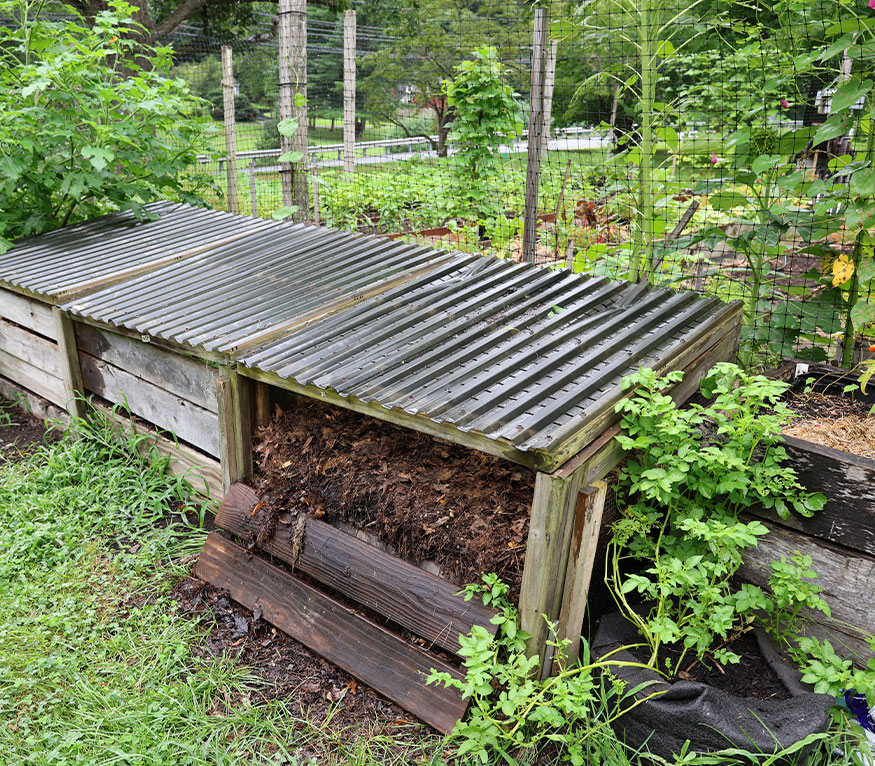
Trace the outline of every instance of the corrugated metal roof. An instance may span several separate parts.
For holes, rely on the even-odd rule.
[[[150,213],[160,217],[156,220],[139,221],[130,211],[111,214],[41,235],[19,239],[13,248],[0,256],[0,282],[44,296],[65,297],[116,282],[141,272],[265,228],[280,225],[273,222],[169,202],[158,202],[145,206]]]
[[[227,352],[269,333],[275,333],[336,306],[351,303],[454,258],[450,253],[359,234],[301,225],[277,224],[238,242],[199,254],[70,302],[63,307],[80,316],[180,344],[201,347],[209,351]]]
[[[510,442],[519,450],[552,450],[571,430],[604,408],[604,397],[617,391],[622,377],[640,366],[654,365],[675,356],[710,322],[738,309],[711,298],[573,274],[499,260],[457,255],[451,264],[324,319],[239,358],[243,364],[347,397],[429,417],[434,421]]]
[[[557,461],[584,438],[596,417],[600,426],[611,420],[621,378],[641,366],[660,366],[706,348],[714,328],[727,335],[729,314],[738,312],[738,306],[699,296],[462,253],[454,253],[357,234],[302,225],[265,222],[174,205],[161,205],[159,222],[139,224],[124,216],[108,217],[35,238],[0,259],[0,279],[34,291],[55,295],[134,268],[140,271],[120,282],[71,299],[63,307],[79,317],[197,349],[220,353],[250,368],[279,375],[307,394],[332,393],[379,415],[382,408],[415,416],[404,421],[416,428],[428,418],[442,433],[471,432],[498,443],[497,452],[517,458],[526,451]],[[222,245],[222,236],[238,238]]]

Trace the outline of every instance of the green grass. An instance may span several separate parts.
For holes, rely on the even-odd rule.
[[[156,764],[359,764],[432,762],[440,739],[398,739],[333,728],[329,722],[310,722],[303,712],[281,702],[252,704],[262,683],[230,660],[201,659],[191,650],[203,639],[196,624],[180,616],[168,593],[173,582],[188,572],[181,560],[200,549],[205,533],[189,526],[169,509],[187,498],[185,483],[166,474],[163,459],[142,460],[131,443],[118,443],[105,422],[80,423],[81,437],[40,448],[34,455],[0,468],[0,716],[0,760],[5,764]]]

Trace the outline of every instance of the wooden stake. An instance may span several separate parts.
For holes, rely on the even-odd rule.
[[[228,156],[227,194],[227,203],[229,212],[238,213],[238,187],[236,153],[235,91],[234,87],[232,46],[222,46],[221,52],[224,119],[226,152]]]
[[[314,163],[312,167],[313,177],[313,203],[314,221],[317,226],[320,225],[319,191],[318,182],[318,169],[316,164]]]
[[[306,220],[309,206],[307,177],[305,172],[307,157],[307,103],[295,106],[295,96],[299,94],[305,98],[307,93],[306,16],[306,0],[279,0],[278,10],[279,86],[280,120],[297,119],[297,129],[292,136],[280,136],[280,147],[283,152],[298,151],[304,156],[298,164],[282,163],[280,173],[284,206],[297,206],[298,210],[292,216],[293,220],[300,222]]]
[[[568,649],[568,658],[571,663],[577,658],[580,650],[581,633],[602,518],[607,488],[607,484],[602,481],[597,481],[578,494],[573,531],[557,632],[558,640],[568,638],[571,642]]]
[[[250,160],[249,171],[249,180],[251,204],[251,213],[252,217],[257,217],[257,197],[255,171],[256,163],[254,158]]]
[[[253,381],[254,391],[254,426],[257,428],[263,427],[269,424],[271,416],[270,405],[270,388],[267,383],[260,381]]]
[[[548,149],[548,143],[551,136],[551,122],[553,94],[555,83],[555,78],[558,48],[558,40],[552,40],[547,55],[545,77],[543,114],[542,121],[543,125],[540,143],[539,157],[542,163],[546,158]]]
[[[344,91],[343,114],[343,140],[344,170],[351,175],[354,171],[356,98],[356,10],[346,10],[344,16]]]
[[[250,476],[253,470],[252,447],[252,425],[250,409],[251,381],[243,377],[234,368],[226,368],[216,378],[218,407],[219,451],[222,470],[223,492],[227,493],[233,484]]]
[[[67,410],[71,417],[84,417],[87,408],[83,399],[84,393],[79,355],[74,326],[70,315],[57,306],[53,306],[52,311],[55,324],[59,358]]]
[[[544,83],[545,76],[546,12],[543,7],[536,7],[534,13],[534,26],[530,96],[530,114],[528,138],[528,150],[525,195],[524,226],[522,255],[525,262],[534,263],[537,232],[537,218],[540,166],[541,138],[543,131]]]
[[[553,623],[559,619],[577,498],[582,472],[577,470],[567,478],[538,472],[536,478],[519,604],[520,627],[531,636],[525,647],[529,656],[539,655],[542,661],[540,676],[545,678],[551,668],[551,659],[545,656],[549,631],[545,618]]]

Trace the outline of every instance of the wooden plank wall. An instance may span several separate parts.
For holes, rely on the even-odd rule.
[[[51,306],[40,301],[0,288],[0,375],[12,382],[60,407],[66,407],[67,399],[56,337],[56,328]]]
[[[857,654],[859,665],[872,655],[864,636],[875,633],[875,612],[870,608],[869,599],[875,580],[875,460],[862,457],[790,437],[785,438],[790,465],[796,470],[802,482],[809,490],[821,492],[828,498],[827,506],[808,520],[795,516],[783,521],[774,514],[760,510],[752,512],[768,525],[772,532],[746,554],[742,577],[761,586],[767,584],[771,562],[783,554],[789,558],[797,550],[812,557],[815,570],[820,574],[816,583],[825,589],[823,595],[830,605],[833,619],[814,613],[811,634],[830,638],[837,651],[846,655]]]
[[[119,334],[77,323],[76,332],[84,384],[87,392],[92,392],[113,403],[126,402],[132,412],[160,428],[172,431],[182,440],[217,458],[219,454],[219,434],[215,380],[216,370],[202,362]]]

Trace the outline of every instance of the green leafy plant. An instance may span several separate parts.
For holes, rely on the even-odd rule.
[[[496,48],[489,46],[481,46],[475,50],[472,59],[461,62],[455,69],[455,78],[444,81],[444,93],[454,115],[449,138],[457,148],[452,164],[456,186],[456,196],[463,216],[481,224],[488,232],[496,219],[504,213],[492,188],[501,174],[499,149],[502,142],[512,141],[522,130],[520,108],[515,99],[512,88],[507,84]]]
[[[493,574],[486,574],[481,584],[471,584],[464,589],[466,600],[476,597],[499,611],[492,621],[498,628],[494,637],[483,626],[474,626],[470,634],[459,637],[466,677],[458,679],[444,672],[432,671],[427,681],[456,689],[473,701],[468,716],[457,724],[450,736],[451,742],[458,742],[456,757],[492,764],[496,756],[507,764],[517,764],[520,757],[536,757],[547,744],[558,748],[562,761],[580,766],[590,763],[590,747],[622,713],[641,703],[643,699],[628,700],[642,688],[631,689],[610,674],[611,667],[637,665],[610,659],[615,652],[596,660],[592,658],[584,640],[581,660],[570,661],[567,656],[568,640],[549,642],[557,650],[553,676],[539,682],[533,675],[540,663],[539,656],[526,656],[524,643],[529,636],[518,628],[516,607],[507,598],[508,587]]]
[[[38,0],[1,0],[0,5],[0,241],[0,250],[10,246],[10,239],[47,230],[115,209],[130,209],[144,216],[143,204],[160,198],[204,204],[199,192],[207,186],[206,177],[195,172],[198,152],[205,150],[206,119],[196,116],[202,105],[182,81],[166,76],[171,63],[169,48],[145,46],[133,14],[137,9],[123,0],[112,0],[108,9],[97,13],[90,25],[78,16],[52,21],[44,16],[45,4]]]
[[[829,606],[820,595],[823,589],[813,583],[818,576],[817,572],[812,568],[812,557],[796,551],[789,559],[784,555],[777,561],[772,561],[769,582],[770,597],[765,608],[764,628],[786,648],[792,649],[794,641],[803,629],[806,621],[803,617],[803,610],[817,610],[829,617],[831,613]]]
[[[747,626],[756,611],[767,607],[767,597],[760,588],[748,584],[734,590],[730,581],[741,565],[743,552],[769,530],[758,521],[741,521],[738,514],[758,502],[786,519],[792,510],[807,517],[825,504],[824,496],[805,492],[793,470],[781,465],[787,455],[779,440],[782,427],[792,414],[779,399],[787,384],[748,374],[736,365],[721,363],[701,382],[701,393],[713,403],[679,409],[668,391],[684,377],[680,371],[661,376],[646,368],[624,378],[623,388],[637,390],[618,405],[623,433],[615,438],[632,453],[619,477],[619,498],[627,504],[619,521],[614,524],[605,577],[620,611],[637,626],[650,650],[649,665],[672,672],[681,668],[688,652],[700,661],[710,654],[720,663],[737,662],[737,656],[716,641],[726,642],[733,633]],[[663,645],[678,644],[681,654],[674,665],[660,655]],[[642,608],[631,601],[632,593],[646,605]]]

